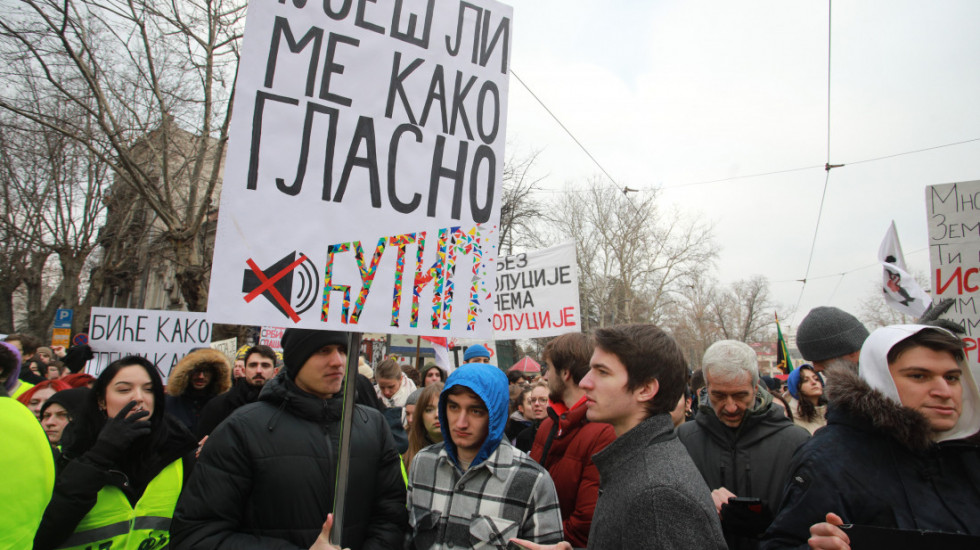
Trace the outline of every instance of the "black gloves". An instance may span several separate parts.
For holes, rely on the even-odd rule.
[[[152,414],[144,409],[131,415],[127,414],[137,405],[136,401],[131,401],[113,418],[107,420],[89,454],[96,461],[106,465],[114,464],[120,459],[136,439],[151,433],[151,424],[146,418]]]

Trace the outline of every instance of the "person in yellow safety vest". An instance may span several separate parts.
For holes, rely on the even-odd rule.
[[[22,357],[20,349],[13,344],[4,341],[0,343],[5,349],[4,354],[12,354],[14,360],[8,360],[2,375],[0,375],[0,383],[2,383],[8,396],[15,399],[33,387],[35,385],[20,379],[20,374],[22,367]]]
[[[54,480],[54,469],[53,456],[43,431],[37,421],[28,409],[7,395],[5,386],[0,385],[0,425],[2,429],[3,450],[0,454],[0,471],[6,472],[4,481],[0,485],[0,549],[15,549],[30,548],[43,512],[51,496]],[[0,377],[8,376],[20,362],[19,354],[14,347],[4,343],[0,348]]]
[[[188,429],[164,412],[164,385],[155,366],[142,357],[130,356],[111,363],[98,377],[79,415],[65,429],[53,495],[34,538],[34,549],[78,549],[147,550],[165,548],[169,544],[171,519],[186,478],[193,466],[197,442]]]

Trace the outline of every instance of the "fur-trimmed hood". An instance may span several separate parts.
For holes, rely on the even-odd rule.
[[[209,366],[212,370],[212,380],[210,385],[215,395],[223,393],[231,388],[231,379],[232,365],[222,352],[208,348],[193,351],[182,358],[172,370],[168,379],[167,394],[174,396],[181,396],[190,386],[190,374],[197,366]]]
[[[826,371],[827,380],[826,391],[829,402],[829,410],[842,412],[857,419],[869,422],[874,429],[887,433],[904,446],[917,451],[925,450],[935,443],[951,440],[966,439],[980,431],[980,394],[969,367],[965,364],[961,381],[963,388],[963,403],[960,419],[953,429],[938,434],[932,431],[926,418],[916,411],[902,406],[887,364],[887,353],[898,342],[926,328],[940,330],[935,327],[916,325],[901,325],[881,328],[871,334],[862,348],[858,374],[844,368],[834,368]]]

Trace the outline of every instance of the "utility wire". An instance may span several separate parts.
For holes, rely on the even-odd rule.
[[[670,190],[692,186],[704,185],[780,174],[810,170],[821,168],[826,169],[826,165],[817,165],[737,176],[671,185],[666,185],[658,189]],[[980,137],[908,151],[862,160],[846,162],[841,166],[847,166],[872,162],[883,160],[945,148],[977,142],[980,142]],[[574,193],[587,191],[574,189],[542,189],[535,192],[542,193]],[[610,187],[609,189],[623,190],[621,187]],[[651,191],[649,187],[639,191]]]
[[[895,154],[847,163],[851,165],[860,164],[893,158],[901,156],[929,151],[947,147],[965,144],[980,141],[980,138],[974,138],[957,142],[941,145]]]
[[[880,267],[882,262],[874,262],[863,266],[838,273],[834,273],[811,277],[807,280],[812,281],[847,275],[860,271],[874,267]],[[785,280],[771,281],[771,284],[797,283],[802,281],[799,279],[783,279]],[[905,254],[905,256],[911,256],[927,250],[927,248],[921,248]]]
[[[668,186],[664,186],[663,189],[675,189],[693,186],[724,182],[742,179],[752,178],[787,173],[810,170],[824,167],[824,165],[814,165],[810,166],[783,170],[761,173],[738,176],[712,180],[701,181],[681,184]]]
[[[827,79],[827,145],[825,171],[826,175],[820,202],[806,269],[797,302],[790,320],[794,318],[799,309],[804,294],[806,289],[807,279],[809,275],[815,250],[827,190],[829,182],[831,168],[838,167],[830,164],[831,143],[831,91],[832,57],[832,0],[828,0]]]
[[[609,173],[598,161],[591,153],[572,133],[561,121],[529,87],[518,75],[512,68],[510,72],[517,80],[555,121],[562,129],[582,150],[611,182],[615,185],[617,189],[625,191]]]

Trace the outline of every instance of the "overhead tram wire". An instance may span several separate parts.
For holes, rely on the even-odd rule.
[[[727,182],[735,180],[746,179],[810,170],[821,168],[826,169],[826,165],[817,165],[737,176],[671,185],[665,185],[659,189],[666,190],[672,190],[685,187]],[[980,142],[980,137],[970,139],[908,151],[862,160],[846,162],[839,166],[835,164],[833,167],[847,166],[878,161],[935,150],[972,143]],[[566,190],[545,189],[536,191],[543,193],[568,193],[579,192],[576,190]],[[621,187],[611,187],[607,189],[614,189],[622,191]],[[646,191],[650,189],[642,189],[639,191]]]
[[[829,161],[830,151],[830,131],[831,127],[830,114],[830,83],[831,67],[830,61],[831,49],[831,7],[832,0],[828,0],[828,79],[827,91],[828,98],[827,107],[827,159],[824,165],[816,165],[715,179],[664,186],[659,189],[670,190],[709,184],[810,170],[823,167],[829,173],[829,169],[848,165],[861,164],[883,160],[976,142],[980,142],[980,137],[898,153],[836,165],[831,165]],[[626,193],[636,191],[649,191],[650,189],[633,190],[619,184],[594,156],[575,136],[521,78],[511,67],[510,72],[522,86],[602,172],[614,185],[613,189]],[[574,190],[538,190],[538,192],[553,193],[562,193],[577,192]],[[812,260],[813,251],[811,246],[810,260]],[[827,184],[825,180],[824,196]],[[820,207],[822,211],[823,200]]]
[[[820,202],[806,269],[802,282],[799,296],[790,321],[794,320],[802,301],[811,267],[818,235],[831,169],[844,165],[834,165],[830,164],[831,141],[831,91],[832,57],[832,0],[828,0],[827,69],[827,145],[825,169],[826,175]]]
[[[614,184],[616,189],[624,192],[624,194],[629,192],[627,187],[621,186],[617,182],[592,154],[572,133],[562,122],[528,86],[511,67],[510,72],[527,91],[555,121],[562,129],[582,150],[607,178]]]
[[[807,281],[813,281],[843,276],[874,267],[880,267],[881,263],[877,261],[855,268],[841,272],[809,277]],[[782,279],[784,280],[771,281],[772,284],[794,283],[799,282],[799,279]],[[928,246],[909,252],[905,254],[906,257],[914,255],[928,250]]]

